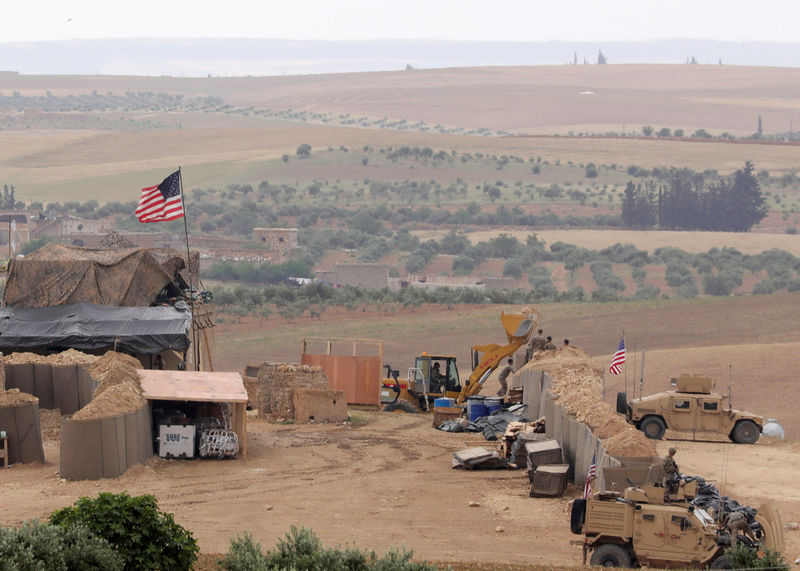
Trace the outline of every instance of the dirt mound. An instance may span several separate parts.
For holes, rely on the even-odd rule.
[[[17,364],[40,363],[47,363],[49,359],[45,356],[29,352],[20,352],[18,353],[12,353],[2,357],[3,362],[7,364]]]
[[[108,387],[102,394],[98,395],[88,404],[73,415],[72,420],[84,420],[115,416],[138,410],[147,402],[141,394],[141,388],[129,382],[122,382]]]
[[[566,347],[553,351],[537,352],[526,367],[547,371],[552,380],[551,392],[556,396],[556,402],[567,410],[575,414],[578,420],[588,425],[597,437],[601,439],[607,452],[614,456],[630,457],[635,456],[652,456],[656,454],[655,444],[640,432],[630,425],[605,402],[602,397],[603,385],[602,370],[595,366],[592,357],[581,349],[570,347]]]
[[[109,351],[88,367],[88,374],[99,383],[92,400],[86,406],[75,413],[72,418],[78,420],[92,419],[119,415],[135,411],[145,405],[146,401],[142,395],[142,391],[136,370],[142,367],[137,359],[124,354]]]
[[[88,371],[89,375],[98,383],[98,388],[95,392],[95,397],[104,390],[104,385],[111,385],[116,384],[121,381],[123,377],[132,381],[133,379],[138,386],[138,376],[135,372],[136,369],[142,368],[141,363],[135,358],[125,354],[112,351],[108,351],[101,357],[96,360],[89,366]]]
[[[88,364],[94,363],[99,357],[92,355],[73,349],[68,349],[68,350],[48,356],[48,360],[51,364],[56,366],[63,365]]]
[[[537,351],[532,358],[523,368],[530,368],[539,370],[550,371],[554,369],[566,367],[574,368],[578,367],[591,369],[599,376],[602,374],[603,370],[595,365],[593,358],[587,353],[581,349],[569,346],[550,351]]]
[[[0,392],[0,406],[4,407],[7,406],[15,406],[32,403],[33,402],[38,402],[38,398],[29,394],[20,392],[19,389],[13,388],[6,391]]]

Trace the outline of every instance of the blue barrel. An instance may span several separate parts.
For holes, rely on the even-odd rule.
[[[474,403],[470,403],[468,409],[469,407],[469,420],[474,422],[479,418],[483,417],[488,416],[488,410],[486,405],[482,404]]]
[[[455,407],[455,399],[447,397],[448,398],[438,398],[434,400],[434,407]]]
[[[484,400],[487,410],[487,414],[490,415],[496,411],[501,410],[503,402],[503,397],[488,397]]]

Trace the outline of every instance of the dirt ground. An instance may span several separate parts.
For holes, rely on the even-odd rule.
[[[58,413],[45,410],[42,421],[46,464],[17,465],[0,474],[0,489],[3,500],[2,525],[13,525],[32,518],[46,518],[51,511],[102,491],[155,494],[162,510],[174,513],[177,522],[194,532],[204,553],[225,553],[231,538],[246,531],[269,548],[294,525],[312,528],[328,546],[351,544],[381,552],[401,546],[414,550],[417,559],[436,561],[488,562],[513,564],[580,565],[581,551],[568,527],[570,503],[581,491],[572,485],[565,497],[556,499],[529,498],[526,471],[467,471],[451,469],[452,452],[476,445],[493,446],[479,435],[443,433],[432,428],[430,416],[395,414],[351,410],[351,422],[342,424],[304,425],[270,424],[256,417],[248,418],[248,457],[232,461],[154,459],[112,480],[69,482],[59,479]],[[728,495],[754,508],[769,498],[777,500],[784,522],[800,521],[800,492],[795,475],[800,467],[800,446],[797,442],[761,443],[751,446],[714,442],[659,442],[658,450],[662,456],[669,445],[677,445],[680,470],[712,480]],[[791,562],[800,555],[800,531],[787,531],[785,555]]]

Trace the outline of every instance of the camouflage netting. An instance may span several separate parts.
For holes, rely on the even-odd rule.
[[[93,249],[50,243],[24,258],[12,259],[4,294],[4,305],[14,307],[44,307],[69,304],[81,301],[110,306],[150,306],[166,285],[177,285],[178,275],[186,266],[185,256],[174,250],[120,247],[105,249]],[[192,276],[194,280],[199,259],[197,252],[192,253]]]
[[[294,388],[313,388],[325,390],[329,389],[327,377],[319,366],[264,363],[259,369],[257,379],[250,377],[245,377],[245,386],[251,406],[258,409],[259,416],[268,416],[279,418],[290,419],[294,418],[293,392]]]
[[[606,452],[614,456],[623,457],[656,456],[655,444],[627,422],[602,398],[603,381],[601,368],[596,367],[590,355],[580,349],[572,347],[565,347],[554,351],[537,352],[525,367],[547,372],[553,381],[551,388],[558,404],[576,415],[576,419],[586,424],[603,443]]]

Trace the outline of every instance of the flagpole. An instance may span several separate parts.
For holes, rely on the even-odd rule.
[[[187,210],[185,205],[185,201],[182,182],[182,173],[180,165],[178,168],[180,193],[184,217],[183,215],[185,234],[187,257],[187,267],[189,278],[189,302],[192,319],[192,349],[193,359],[195,363],[195,370],[199,371],[199,352],[196,345],[195,316],[194,309],[194,291],[192,277],[191,258],[189,246],[187,215]]]

